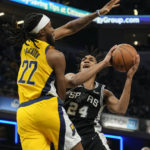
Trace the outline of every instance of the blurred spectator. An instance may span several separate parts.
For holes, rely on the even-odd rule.
[[[150,150],[150,148],[148,147],[144,147],[140,150]]]

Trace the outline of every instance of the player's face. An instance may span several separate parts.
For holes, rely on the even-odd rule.
[[[55,41],[55,38],[54,29],[51,24],[51,22],[50,22],[46,25],[45,29],[45,33],[47,41],[47,42],[53,45],[54,45]]]
[[[80,65],[80,71],[84,71],[82,70],[89,68],[95,64],[97,63],[96,58],[95,57],[91,55],[88,55],[83,58],[82,59]]]

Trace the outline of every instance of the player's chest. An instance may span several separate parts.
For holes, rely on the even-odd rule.
[[[67,95],[67,97],[69,100],[70,101],[78,103],[80,105],[87,105],[93,107],[99,107],[100,103],[100,94],[99,92],[95,93],[92,91],[79,91],[81,92],[77,91],[70,91]]]

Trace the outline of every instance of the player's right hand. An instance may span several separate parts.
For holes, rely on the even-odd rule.
[[[118,45],[114,45],[109,51],[106,55],[103,61],[106,65],[107,66],[112,66],[111,60],[112,58],[112,54],[114,50],[118,47]]]

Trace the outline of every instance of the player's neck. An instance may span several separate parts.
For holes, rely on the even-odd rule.
[[[95,77],[93,77],[91,78],[85,82],[83,83],[85,84],[83,84],[85,88],[91,90],[95,88]]]
[[[39,40],[47,42],[47,40],[45,36],[40,37],[36,38],[39,39]]]

